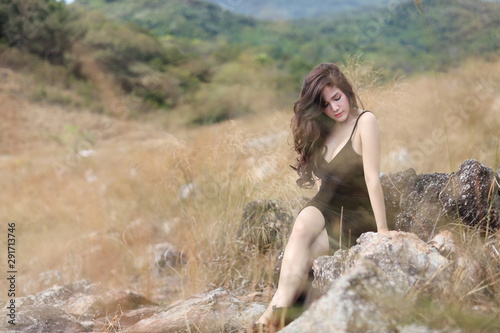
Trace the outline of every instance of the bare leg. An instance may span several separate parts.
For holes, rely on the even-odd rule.
[[[259,318],[258,322],[267,325],[272,315],[272,307],[290,307],[296,300],[302,291],[313,262],[317,257],[328,253],[329,246],[325,226],[325,221],[321,212],[316,207],[306,207],[298,216],[296,220],[290,237],[285,250],[279,279],[278,288],[271,302],[263,315]]]

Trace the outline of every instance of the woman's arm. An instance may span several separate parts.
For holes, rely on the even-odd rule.
[[[376,117],[372,113],[368,113],[359,119],[359,130],[361,142],[361,149],[365,179],[377,226],[377,231],[380,233],[388,233],[385,204],[383,192],[380,180],[380,155],[381,151],[380,136],[380,131]]]
[[[318,178],[315,180],[316,188],[317,186],[317,191],[319,191],[321,186],[321,182],[322,183],[320,178]]]

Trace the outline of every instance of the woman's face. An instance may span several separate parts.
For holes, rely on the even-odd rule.
[[[323,107],[324,113],[329,117],[337,122],[341,123],[348,119],[351,109],[349,100],[348,96],[344,94],[341,90],[335,87],[325,86],[322,91]]]

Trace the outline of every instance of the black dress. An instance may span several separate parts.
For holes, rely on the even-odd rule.
[[[332,247],[338,247],[340,231],[340,220],[342,220],[342,245],[354,245],[356,240],[363,232],[376,231],[376,224],[364,176],[362,156],[356,153],[352,146],[352,138],[360,117],[368,111],[363,111],[358,117],[348,141],[337,155],[328,163],[323,156],[319,156],[316,169],[314,173],[321,181],[321,186],[318,193],[305,206],[313,206],[319,209],[325,219],[325,223]]]

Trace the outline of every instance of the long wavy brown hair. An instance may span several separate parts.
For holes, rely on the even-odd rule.
[[[311,188],[315,183],[313,173],[316,169],[319,157],[323,158],[326,151],[325,140],[327,136],[332,130],[335,125],[335,121],[324,114],[322,91],[325,86],[335,87],[341,90],[348,98],[351,109],[358,107],[356,95],[351,84],[343,74],[338,65],[331,63],[322,63],[315,68],[306,76],[301,90],[300,97],[294,104],[294,115],[291,122],[292,134],[294,138],[294,147],[298,154],[296,169],[299,176],[297,183],[301,188]]]

